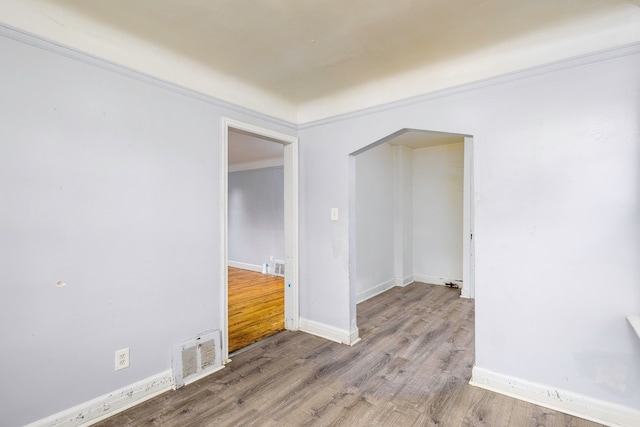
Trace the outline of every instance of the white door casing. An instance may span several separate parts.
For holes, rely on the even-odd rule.
[[[220,178],[221,210],[221,271],[220,278],[223,285],[220,297],[221,326],[222,330],[222,359],[228,362],[228,273],[227,269],[228,255],[228,132],[230,128],[251,133],[284,144],[284,205],[285,225],[284,229],[285,237],[285,287],[284,291],[285,305],[285,328],[289,330],[298,330],[299,320],[299,298],[298,265],[299,253],[298,230],[298,138],[293,136],[232,119],[223,117],[222,122]]]

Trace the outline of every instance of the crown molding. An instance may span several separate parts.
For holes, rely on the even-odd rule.
[[[580,66],[591,64],[640,53],[640,42],[625,45],[564,59],[507,73],[492,77],[429,92],[400,100],[361,109],[313,121],[298,124],[298,130],[303,130],[338,122],[409,106],[435,99],[516,81]]]
[[[112,62],[82,51],[72,48],[5,24],[0,22],[0,36],[57,54],[87,64],[149,84],[159,87],[184,96],[216,106],[226,111],[230,111],[261,120],[295,131],[298,124],[284,120],[229,102],[201,93],[133,69]]]

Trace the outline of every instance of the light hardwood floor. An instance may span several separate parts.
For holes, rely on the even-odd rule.
[[[229,353],[233,352],[284,330],[284,278],[277,276],[267,275],[251,271],[229,267],[228,272],[228,316],[229,338]]]
[[[468,385],[474,360],[474,301],[459,298],[459,291],[441,286],[414,283],[404,288],[397,287],[358,305],[358,323],[362,340],[353,347],[334,343],[302,332],[282,332],[236,355],[226,368],[193,384],[163,395],[98,424],[102,427],[113,426],[428,426],[548,427],[555,426],[591,427],[597,424]]]

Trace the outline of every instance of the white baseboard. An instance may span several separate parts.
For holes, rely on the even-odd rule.
[[[233,261],[228,261],[227,263],[229,267],[241,269],[246,270],[253,271],[261,273],[263,268],[262,265],[256,265],[252,264]]]
[[[415,281],[428,284],[440,285],[444,285],[447,283],[453,283],[457,284],[462,289],[462,281],[459,279],[455,279],[447,278],[432,276],[418,275],[414,276]]]
[[[408,285],[414,282],[414,276],[410,275],[403,278],[399,278],[397,277],[393,280],[395,280],[395,286],[403,287]]]
[[[473,295],[472,291],[470,291],[467,287],[461,286],[461,284],[458,285],[462,287],[460,297],[466,299],[475,299],[475,295]]]
[[[474,366],[470,384],[482,388],[565,413],[610,426],[625,427],[640,426],[640,411],[635,409],[586,396],[577,393],[535,383],[498,373]]]
[[[392,287],[396,286],[395,279],[391,279],[384,282],[374,286],[364,291],[362,291],[357,295],[356,302],[357,304],[362,302],[379,294],[384,292]]]
[[[217,367],[206,371],[196,376],[191,378],[188,380],[184,382],[184,386],[187,386],[208,376],[225,368],[225,367],[224,363],[223,365]],[[172,388],[175,389],[175,386]]]
[[[77,427],[88,426],[139,404],[173,388],[174,380],[172,370],[168,370],[138,382],[76,406],[27,425],[26,427],[50,427],[54,426]]]
[[[317,336],[336,342],[349,345],[352,345],[359,341],[358,332],[358,327],[351,331],[342,329],[304,318],[299,318],[299,330]]]
[[[350,338],[349,345],[352,346],[359,342],[361,340],[359,336],[359,329],[356,327],[358,326],[353,326],[350,332]]]

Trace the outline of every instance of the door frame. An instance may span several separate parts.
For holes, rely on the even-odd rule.
[[[220,277],[222,288],[220,312],[221,316],[222,342],[222,359],[226,364],[229,360],[228,345],[228,133],[230,128],[254,134],[284,144],[284,205],[285,263],[284,316],[285,330],[299,330],[299,244],[298,189],[298,138],[296,137],[226,117],[222,117],[221,136],[220,192],[221,198],[221,248],[222,255]]]
[[[463,222],[463,285],[461,293],[461,297],[466,298],[475,299],[475,247],[474,224],[475,213],[474,194],[474,140],[472,136],[465,136],[464,141],[464,157]]]

